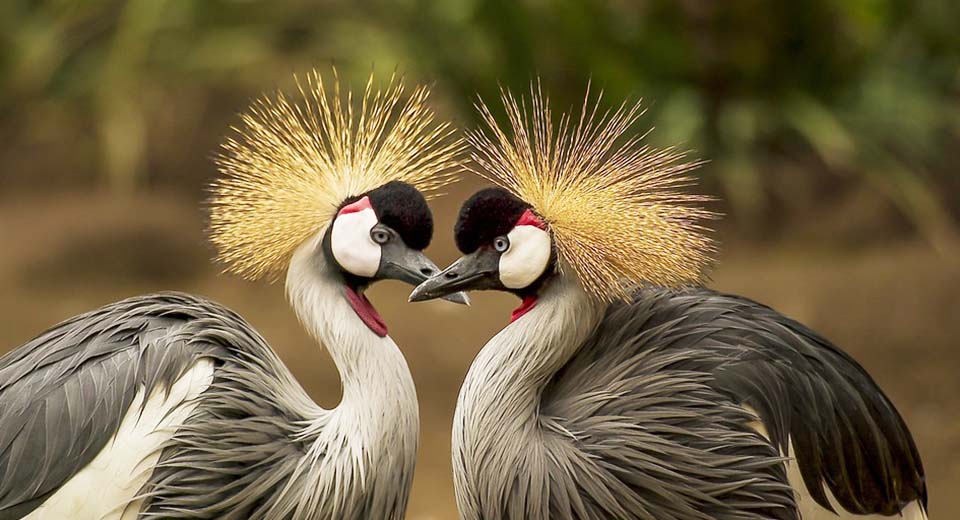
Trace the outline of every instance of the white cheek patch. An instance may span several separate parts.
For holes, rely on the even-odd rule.
[[[334,257],[341,267],[352,274],[363,277],[373,277],[379,269],[381,254],[381,247],[373,241],[370,235],[370,230],[379,222],[372,207],[359,211],[339,214],[334,220],[331,235],[331,249]]]
[[[506,287],[512,289],[519,289],[529,285],[542,275],[549,262],[551,253],[551,239],[548,232],[532,225],[519,225],[509,232],[507,236],[510,242],[508,250],[501,255],[499,263],[500,281]]]

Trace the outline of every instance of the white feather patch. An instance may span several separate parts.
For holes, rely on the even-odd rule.
[[[331,233],[331,249],[334,257],[342,268],[355,275],[365,277],[372,277],[378,272],[381,256],[381,247],[370,237],[370,231],[378,222],[374,209],[368,208],[363,210],[338,215],[334,221]]]
[[[133,500],[149,477],[160,456],[162,444],[171,438],[180,424],[185,420],[197,405],[196,399],[213,381],[213,361],[204,359],[199,361],[172,385],[168,396],[161,387],[152,389],[142,412],[145,390],[141,389],[134,398],[115,435],[89,464],[72,477],[36,509],[24,518],[28,520],[67,519],[131,520],[137,518],[141,502]]]
[[[499,262],[500,281],[506,287],[512,289],[519,289],[529,285],[542,275],[549,261],[551,252],[551,239],[549,233],[535,226],[527,225],[521,225],[513,228],[507,235],[511,245],[502,255]]]

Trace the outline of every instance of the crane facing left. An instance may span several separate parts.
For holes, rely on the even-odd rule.
[[[341,90],[339,77],[327,82],[316,71],[298,83],[295,97],[278,93],[255,102],[217,160],[221,174],[211,187],[210,236],[227,271],[252,280],[285,278],[286,296],[305,329],[331,353],[344,387],[341,402],[329,411],[314,403],[263,338],[241,316],[203,297],[177,293],[161,293],[127,299],[64,321],[0,358],[0,519],[249,518],[294,519],[335,518],[402,518],[407,504],[418,443],[419,421],[415,389],[406,361],[363,290],[380,279],[395,279],[416,285],[438,270],[422,252],[432,238],[432,216],[424,195],[455,180],[461,146],[446,123],[435,123],[424,86],[408,91],[395,76],[379,89],[371,76],[360,95]],[[449,300],[466,304],[465,295],[453,294]]]

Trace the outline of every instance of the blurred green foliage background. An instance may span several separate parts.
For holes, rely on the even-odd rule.
[[[202,188],[216,172],[211,157],[252,99],[267,91],[292,88],[293,74],[334,67],[354,86],[397,70],[411,81],[433,84],[433,107],[465,129],[478,123],[473,106],[478,96],[493,102],[501,85],[523,92],[538,75],[556,110],[580,104],[589,82],[610,106],[642,96],[649,110],[640,124],[656,128],[647,139],[658,145],[682,145],[707,162],[698,172],[702,191],[717,196],[722,253],[712,286],[761,300],[820,331],[861,361],[897,405],[914,434],[929,474],[932,518],[960,518],[960,377],[960,261],[960,175],[960,2],[953,0],[810,0],[795,2],[680,0],[1,0],[0,5],[0,352],[23,343],[57,321],[133,294],[175,289],[211,296],[240,312],[268,339],[308,391],[325,406],[335,406],[339,390],[337,374],[285,305],[281,288],[219,276],[203,240]],[[372,296],[410,362],[421,400],[422,440],[409,517],[423,520],[455,517],[449,460],[450,425],[459,385],[477,349],[506,322],[513,301],[508,296],[479,294],[469,310],[438,304],[406,305],[407,286],[382,284]],[[430,254],[443,265],[455,258],[450,232],[460,202],[483,183],[469,177],[432,203],[438,226]]]
[[[120,192],[161,184],[195,187],[213,172],[208,160],[221,135],[249,99],[264,90],[289,86],[291,73],[336,65],[347,78],[361,79],[372,70],[399,71],[414,80],[434,83],[437,104],[465,125],[473,124],[475,97],[494,98],[499,84],[523,90],[538,74],[559,108],[579,102],[588,81],[605,91],[607,100],[642,97],[648,101],[653,143],[683,143],[711,162],[702,171],[707,189],[722,196],[734,221],[752,233],[767,233],[817,207],[880,199],[883,212],[900,231],[918,232],[938,248],[947,248],[957,237],[953,218],[960,206],[960,181],[955,171],[960,139],[960,4],[951,0],[812,0],[790,3],[738,0],[728,2],[654,0],[528,1],[507,0],[387,1],[102,0],[70,1],[7,0],[0,5],[0,136],[4,140],[2,183],[49,187],[38,178],[55,175],[57,182],[105,186]],[[68,173],[51,167],[51,161],[71,165]]]

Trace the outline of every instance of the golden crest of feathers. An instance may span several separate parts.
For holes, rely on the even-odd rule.
[[[293,101],[281,92],[257,100],[244,116],[235,136],[226,140],[216,161],[222,176],[213,183],[210,204],[210,237],[218,252],[218,260],[226,265],[226,270],[249,279],[275,278],[285,269],[294,250],[329,222],[338,206],[349,196],[357,196],[393,180],[407,182],[425,193],[454,181],[462,141],[450,139],[453,130],[448,123],[434,123],[434,115],[427,105],[428,89],[420,85],[407,96],[402,81],[393,75],[385,87],[375,89],[372,75],[357,100],[351,92],[342,92],[335,70],[331,88],[325,85],[320,73],[314,70],[304,82],[296,78],[297,93]]]
[[[598,298],[608,301],[627,297],[636,286],[647,283],[674,287],[701,281],[715,247],[700,222],[715,215],[696,206],[710,198],[682,192],[692,181],[688,173],[701,163],[687,161],[684,152],[672,148],[655,149],[641,143],[646,134],[627,135],[643,112],[639,102],[603,112],[598,108],[601,96],[591,104],[589,88],[579,115],[563,114],[555,127],[548,101],[538,85],[531,88],[531,99],[518,101],[509,91],[501,91],[510,129],[500,128],[490,110],[482,101],[478,106],[487,128],[469,133],[474,172],[503,187],[526,202],[545,220],[553,236],[563,264],[573,267],[585,288]]]

